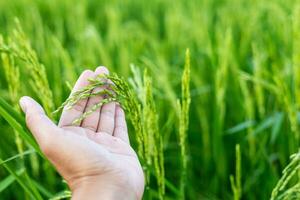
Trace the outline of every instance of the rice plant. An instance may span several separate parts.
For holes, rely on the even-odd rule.
[[[241,199],[242,195],[241,180],[241,158],[240,145],[236,145],[235,152],[236,150],[236,154],[235,177],[232,175],[230,176],[230,180],[231,186],[233,193],[233,198],[234,200],[238,200]]]
[[[271,200],[288,199],[296,199],[300,197],[299,188],[299,179],[298,181],[299,175],[299,170],[300,166],[299,161],[299,153],[294,153],[296,154],[291,155],[291,160],[289,164],[284,168],[282,177],[280,179],[276,185],[272,192],[271,199]],[[297,179],[296,181],[293,179]],[[293,183],[292,184],[292,185],[289,184]]]
[[[185,64],[183,73],[182,77],[181,90],[182,97],[181,101],[178,101],[179,113],[179,141],[181,153],[181,176],[180,183],[181,199],[185,199],[185,190],[187,182],[188,162],[187,137],[187,133],[189,124],[189,112],[191,100],[190,93],[190,52],[188,48],[186,51],[185,60]]]
[[[14,60],[10,62],[17,62],[17,60],[22,61],[23,66],[30,72],[29,76],[32,77],[30,83],[36,94],[38,94],[47,113],[50,114],[52,109],[54,109],[52,93],[49,86],[46,73],[45,68],[38,60],[36,53],[32,48],[27,38],[23,31],[18,19],[15,19],[16,28],[13,30],[12,37],[8,39],[8,44],[2,43],[0,47],[0,51],[1,51],[9,55],[12,60]],[[15,74],[18,78],[18,73]],[[4,65],[5,66],[6,62]]]
[[[6,80],[8,84],[9,94],[11,100],[13,105],[15,106],[15,109],[18,109],[18,101],[17,101],[20,97],[19,92],[20,94],[20,89],[21,85],[20,80],[20,72],[18,66],[15,65],[15,62],[12,56],[3,53],[2,52],[1,57],[3,64],[3,69],[5,73]],[[24,149],[23,148],[22,140],[21,140],[19,135],[18,132],[15,132],[16,139],[15,140],[18,150],[19,153],[22,153]],[[0,35],[0,46],[2,46],[4,42],[4,38]]]

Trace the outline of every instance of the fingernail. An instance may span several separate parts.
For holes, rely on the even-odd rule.
[[[96,68],[95,72],[100,74],[104,73],[105,74],[109,74],[109,70],[104,66],[100,66]]]
[[[25,96],[21,98],[19,102],[20,106],[24,113],[26,112],[26,106],[27,102],[26,104],[27,100],[27,97]]]

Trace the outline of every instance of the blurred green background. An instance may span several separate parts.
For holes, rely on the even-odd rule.
[[[134,64],[142,70],[147,68],[153,80],[155,101],[159,115],[160,130],[164,142],[165,178],[172,184],[166,187],[165,199],[179,199],[175,188],[179,188],[180,166],[180,149],[178,139],[177,99],[181,97],[181,77],[185,60],[185,49],[190,48],[191,70],[191,99],[190,122],[187,141],[188,165],[186,199],[234,199],[229,177],[235,174],[236,165],[235,146],[240,143],[241,153],[241,176],[242,199],[269,199],[272,191],[281,176],[281,171],[289,161],[289,155],[298,151],[299,141],[300,67],[300,2],[291,0],[158,0],[146,1],[124,0],[85,0],[79,1],[63,0],[0,0],[0,32],[7,43],[14,33],[16,16],[37,55],[39,62],[44,64],[50,88],[53,94],[53,109],[57,107],[69,96],[68,82],[72,86],[83,69],[94,69],[100,65],[105,65],[112,71],[126,78],[131,77],[130,64]],[[66,189],[66,185],[50,164],[31,154],[7,163],[16,173],[25,166],[28,175],[44,199]],[[20,71],[20,89],[13,96],[9,89],[13,83],[7,79],[3,62],[0,62],[0,96],[17,108],[18,98],[23,95],[29,95],[39,99],[39,94],[33,89],[28,70],[22,63],[16,64]],[[0,158],[4,160],[18,154],[14,131],[0,116]],[[15,179],[7,184],[0,184],[0,199],[32,199],[22,189]],[[152,182],[146,189],[145,199],[156,199],[157,186]],[[8,170],[0,167],[0,181],[9,176]]]

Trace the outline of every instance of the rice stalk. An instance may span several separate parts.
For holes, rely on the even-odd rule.
[[[283,78],[279,71],[276,71],[277,76],[273,76],[273,79],[278,89],[276,94],[279,101],[281,105],[287,114],[290,125],[291,133],[293,134],[293,138],[289,138],[291,142],[290,146],[290,151],[293,151],[298,147],[299,143],[299,133],[298,122],[296,105],[294,101],[293,100],[292,94],[288,87],[289,87]]]
[[[146,82],[145,78],[148,79],[144,73],[144,80],[143,77],[140,71],[136,66],[132,65],[131,64],[131,69],[133,76],[129,80],[130,85],[135,93],[137,98],[137,103],[139,103],[139,107],[141,108],[140,118],[141,122],[142,134],[141,139],[142,137],[143,145],[142,143],[143,148],[144,168],[147,183],[149,184],[150,182],[150,166],[151,168],[153,162],[154,144],[154,137],[155,130],[154,130],[150,127],[149,126],[154,123],[150,120],[155,120],[151,109],[149,103],[149,95],[153,95],[149,93],[151,89],[146,86]],[[151,117],[152,119],[148,118]],[[150,81],[149,83],[147,83],[149,85]],[[156,127],[153,128],[155,129]]]
[[[232,175],[230,175],[230,178],[231,188],[233,192],[233,198],[234,200],[238,200],[242,198],[242,194],[241,177],[241,155],[240,146],[238,143],[235,147],[236,159],[235,168],[235,177]]]
[[[179,116],[179,141],[181,156],[181,166],[180,187],[180,197],[181,199],[185,199],[185,193],[187,178],[188,155],[187,148],[187,138],[189,123],[189,112],[191,100],[190,89],[190,53],[189,49],[186,50],[185,59],[185,63],[182,77],[181,88],[181,101],[178,100]]]
[[[214,90],[215,94],[214,99],[215,103],[214,110],[214,115],[212,143],[214,144],[213,153],[213,159],[216,166],[217,173],[221,177],[226,178],[226,160],[224,150],[225,152],[224,145],[222,139],[222,135],[224,127],[224,122],[226,111],[226,96],[228,88],[228,78],[230,66],[232,45],[232,33],[231,29],[226,29],[225,35],[219,36],[220,43],[218,47],[218,66],[216,66],[214,85]]]
[[[295,7],[293,11],[292,22],[293,22],[292,27],[293,32],[292,33],[293,37],[292,44],[293,49],[292,54],[293,74],[293,82],[294,87],[293,89],[295,94],[295,98],[297,109],[299,109],[300,107],[300,47],[299,49],[300,43],[300,4],[298,3]]]
[[[158,115],[154,101],[152,90],[152,81],[148,74],[146,69],[144,72],[143,84],[144,82],[143,89],[143,97],[144,97],[142,102],[143,106],[143,127],[145,136],[149,143],[148,149],[150,160],[146,163],[151,166],[152,162],[154,164],[154,168],[155,176],[157,181],[158,189],[159,199],[164,199],[165,191],[165,185],[164,178],[165,180],[164,162],[163,145],[162,134],[160,131],[158,121]]]
[[[36,52],[32,48],[29,41],[26,36],[17,18],[15,21],[17,27],[13,31],[11,39],[9,37],[7,44],[1,44],[0,49],[0,53],[1,51],[11,56],[12,59],[15,59],[23,62],[25,68],[30,74],[30,82],[31,86],[41,101],[44,108],[47,114],[50,115],[54,107],[53,103],[53,99],[52,92],[49,85],[44,65],[39,62]]]
[[[85,112],[78,118],[74,120],[72,124],[75,125],[77,125],[81,123],[86,117],[94,112],[100,108],[105,104],[107,104],[107,103],[116,101],[116,99],[114,98],[106,98],[92,106],[89,110]]]
[[[257,44],[253,43],[252,46],[253,60],[254,70],[253,75],[254,73],[254,78],[259,80],[263,80],[264,70],[263,71],[264,58],[265,60],[263,52],[259,49]],[[261,118],[262,117],[265,115],[265,108],[264,104],[265,100],[264,89],[262,85],[260,84],[254,84],[255,99],[258,107],[258,111]]]
[[[298,175],[300,167],[300,152],[299,152],[292,155],[291,156],[291,160],[290,162],[284,169],[281,177],[272,191],[271,197],[270,200],[274,200],[285,199],[292,194],[296,194],[299,196],[300,194],[298,189],[299,187],[299,179]],[[287,188],[288,184],[290,184],[295,177],[297,180],[296,184],[293,185],[289,188]]]
[[[245,116],[247,121],[253,121],[255,118],[255,114],[253,98],[251,98],[251,92],[248,86],[246,81],[242,79],[240,79],[240,85],[243,96],[244,103],[243,107],[245,112]],[[253,134],[253,127],[251,126],[250,125],[247,129],[247,137],[249,145],[249,151],[250,157],[254,158],[255,156],[256,151],[255,138]],[[252,163],[255,160],[251,160]]]
[[[136,93],[140,103],[141,103],[142,113],[142,117],[141,115],[143,132],[144,141],[145,157],[146,167],[150,169],[146,171],[146,175],[149,185],[150,181],[150,170],[154,164],[154,173],[158,187],[158,195],[159,199],[163,199],[165,194],[165,181],[164,158],[164,150],[163,143],[162,134],[159,127],[158,120],[159,115],[156,109],[153,93],[152,88],[153,90],[152,79],[148,74],[147,70],[144,70],[144,75],[142,76],[140,71],[135,65],[131,65],[133,76],[130,80],[131,85]]]
[[[15,109],[19,111],[18,100],[20,97],[20,89],[21,84],[20,81],[20,73],[19,69],[16,65],[12,56],[8,55],[5,53],[0,53],[0,54],[2,61],[3,70],[5,74],[7,84],[8,84],[9,95],[13,105]],[[18,132],[14,129],[15,137],[15,142],[19,153],[22,153],[24,150],[23,143],[20,137]],[[2,35],[0,35],[0,46],[2,46],[4,42]]]

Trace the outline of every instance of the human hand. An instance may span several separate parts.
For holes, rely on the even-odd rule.
[[[84,111],[100,101],[104,97],[96,96],[86,100],[82,100],[70,109],[64,109],[60,119],[58,127],[46,116],[44,110],[39,104],[29,97],[21,97],[20,104],[26,116],[26,122],[28,127],[33,134],[43,152],[50,161],[67,182],[72,192],[72,199],[141,199],[143,194],[144,186],[144,177],[142,169],[136,154],[129,144],[128,134],[124,111],[117,103],[111,102],[104,105],[99,109],[84,119],[80,125],[73,125],[72,122],[80,116]],[[93,78],[100,74],[107,74],[108,70],[104,67],[98,67],[95,72],[88,70],[83,72],[74,87],[72,93],[81,89],[89,84],[88,78]],[[98,91],[104,88],[97,88]]]

